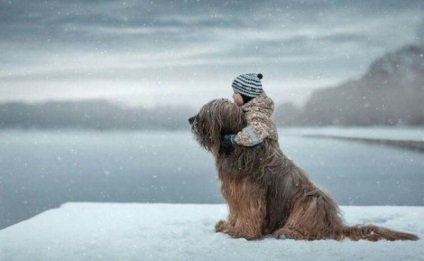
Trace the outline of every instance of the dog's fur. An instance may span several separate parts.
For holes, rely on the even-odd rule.
[[[241,130],[246,124],[243,112],[238,106],[225,99],[219,99],[210,102],[203,106],[198,114],[189,120],[192,126],[192,131],[199,144],[212,153],[215,158],[220,180],[222,184],[221,191],[229,207],[228,221],[219,221],[215,227],[216,231],[226,233],[234,238],[258,239],[267,234],[271,234],[278,238],[282,237],[299,240],[309,240],[330,239],[341,240],[347,237],[355,241],[362,239],[373,241],[377,241],[381,239],[391,240],[418,240],[417,236],[407,233],[399,232],[371,225],[359,226],[346,226],[343,221],[338,207],[334,200],[325,192],[314,185],[303,170],[298,167],[281,152],[278,142],[265,139],[261,144],[249,148],[238,146],[230,154],[226,154],[220,144],[225,134],[234,134]]]

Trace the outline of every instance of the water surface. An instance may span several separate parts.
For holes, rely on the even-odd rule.
[[[0,228],[19,222],[51,208],[57,207],[66,202],[105,202],[223,203],[212,156],[198,146],[189,131],[137,132],[56,131],[18,130],[0,131]],[[306,171],[314,182],[331,193],[340,205],[424,205],[424,154],[411,151],[381,146],[324,139],[313,139],[299,136],[291,129],[280,129],[280,143],[285,154]]]

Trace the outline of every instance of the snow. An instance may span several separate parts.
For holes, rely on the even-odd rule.
[[[258,241],[248,241],[244,239],[233,239],[224,234],[214,232],[214,224],[227,216],[227,205],[183,204],[127,204],[97,203],[66,203],[59,208],[47,211],[26,221],[17,224],[0,231],[0,260],[312,260],[424,260],[424,241],[390,242],[386,241],[374,242],[361,241],[357,242],[346,240],[341,242],[330,240],[308,242],[284,239],[280,240],[268,237]],[[424,238],[424,207],[349,207],[342,207],[347,224],[370,223],[417,234],[420,238]]]

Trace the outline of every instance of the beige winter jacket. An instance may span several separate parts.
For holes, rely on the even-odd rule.
[[[278,140],[278,134],[275,125],[272,120],[272,114],[274,110],[274,103],[271,98],[268,97],[264,91],[263,93],[249,102],[241,106],[242,110],[244,111],[248,126],[238,133],[234,139],[237,144],[248,147],[254,146],[262,142],[267,137],[274,140]]]

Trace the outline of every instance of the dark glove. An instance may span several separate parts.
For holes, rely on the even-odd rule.
[[[234,140],[236,135],[232,134],[230,135],[225,135],[223,141],[221,142],[221,146],[222,146],[226,154],[230,154],[235,148],[236,142],[235,144],[235,140]]]

